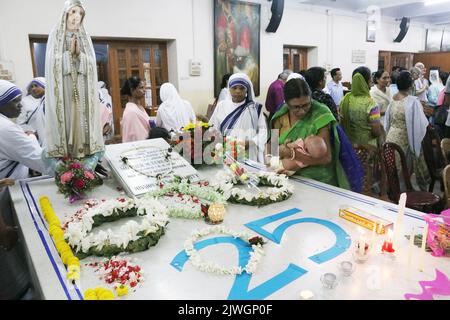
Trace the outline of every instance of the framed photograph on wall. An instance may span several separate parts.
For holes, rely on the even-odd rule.
[[[450,51],[450,30],[444,30],[444,34],[443,35],[441,51],[447,52]]]
[[[256,96],[260,95],[260,4],[248,3],[247,2],[223,0],[214,0],[214,88],[215,96],[219,94],[223,75],[241,72],[247,74],[252,81]]]
[[[429,52],[434,52],[441,51],[441,48],[443,36],[443,30],[433,29],[427,29],[426,44],[426,48],[425,50]]]
[[[376,22],[372,21],[367,21],[366,30],[366,42],[375,42],[376,40],[376,30],[377,30],[376,26]]]

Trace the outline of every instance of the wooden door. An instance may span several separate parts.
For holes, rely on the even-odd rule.
[[[393,66],[397,66],[405,68],[408,70],[412,68],[413,64],[414,54],[410,53],[392,53],[391,56],[391,65]]]
[[[391,52],[380,51],[379,53],[378,66],[378,70],[384,70],[390,73],[391,73],[392,69],[391,60]]]
[[[146,94],[142,103],[145,107],[149,115],[153,116],[156,115],[157,109],[161,102],[159,96],[160,87],[163,83],[168,81],[167,52],[165,43],[117,43],[110,46],[109,54],[110,54],[111,94],[113,101],[114,114],[116,133],[120,133],[120,123],[125,105],[128,101],[128,96],[120,94],[120,89],[128,78],[134,76],[140,77],[145,83]]]
[[[307,70],[307,52],[308,54],[307,48],[297,47],[289,47],[285,46],[283,53],[283,59],[284,69],[288,69],[298,73],[302,70]]]

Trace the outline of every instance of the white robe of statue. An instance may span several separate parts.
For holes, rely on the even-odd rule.
[[[97,81],[96,59],[91,39],[86,33],[82,24],[85,13],[82,3],[78,0],[71,0],[66,2],[64,12],[60,21],[51,33],[47,44],[46,65],[46,80],[47,84],[46,93],[46,147],[48,158],[60,158],[68,155],[77,158],[88,158],[92,156],[99,157],[104,150],[103,136],[102,132],[98,94]]]

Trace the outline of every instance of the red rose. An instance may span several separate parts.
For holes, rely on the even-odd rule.
[[[76,179],[74,182],[74,187],[78,189],[83,189],[85,187],[85,183],[84,181],[80,179]]]
[[[72,163],[70,166],[71,169],[81,169],[81,164],[79,163]]]

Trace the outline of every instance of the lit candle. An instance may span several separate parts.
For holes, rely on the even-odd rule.
[[[391,229],[389,229],[388,234],[388,240],[385,240],[383,245],[382,247],[382,251],[385,252],[392,253],[396,251],[393,249],[392,236],[393,233]]]
[[[425,223],[425,225],[422,236],[422,244],[421,248],[419,269],[422,273],[423,272],[424,266],[424,261],[426,249],[426,242],[428,234],[428,223]]]
[[[407,198],[406,193],[402,193],[399,200],[399,209],[396,222],[394,226],[394,230],[393,245],[394,249],[398,250],[400,240],[400,236],[402,232],[403,226],[403,222]]]

